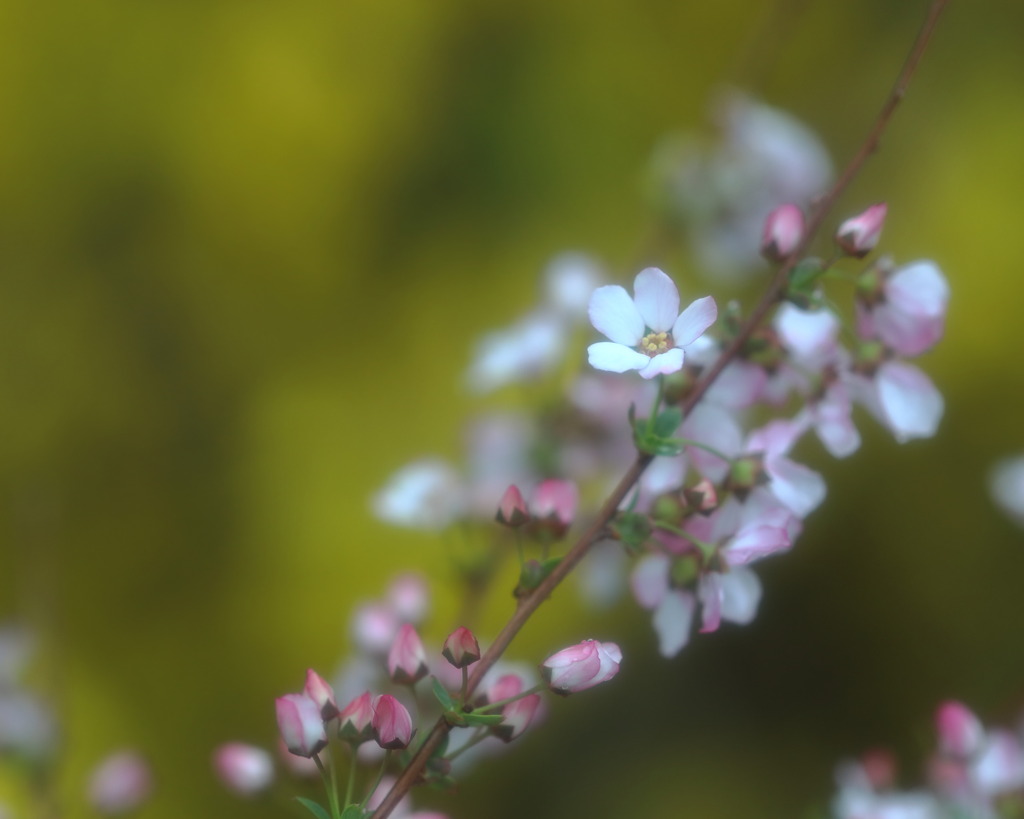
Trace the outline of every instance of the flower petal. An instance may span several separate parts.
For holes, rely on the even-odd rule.
[[[644,335],[645,323],[633,300],[621,286],[609,285],[598,288],[591,297],[589,307],[589,318],[594,327],[612,341],[630,347],[636,346]]]
[[[659,639],[659,651],[663,657],[669,658],[675,656],[688,643],[696,601],[690,593],[673,589],[664,597],[654,613],[653,624]]]
[[[682,368],[684,360],[684,351],[677,347],[649,359],[648,363],[640,370],[640,375],[647,380],[661,374],[669,374],[677,372]]]
[[[709,296],[692,302],[675,321],[672,328],[672,333],[676,346],[683,347],[692,343],[704,333],[714,322],[717,318],[717,305],[714,299]]]
[[[879,401],[897,440],[901,443],[914,438],[931,437],[936,431],[944,410],[944,402],[942,396],[936,389],[931,381],[922,371],[911,365],[897,361],[889,361],[881,366],[876,375]]]
[[[588,358],[590,365],[597,369],[606,371],[619,373],[642,368],[647,366],[651,360],[648,356],[644,355],[621,344],[610,342],[598,342],[588,347]]]
[[[670,277],[659,269],[654,267],[645,269],[636,276],[634,283],[634,298],[636,307],[648,327],[657,332],[670,331],[679,314],[679,294],[676,286]]]
[[[752,570],[739,567],[722,576],[721,585],[722,594],[721,615],[723,619],[742,625],[748,625],[755,617],[762,594],[762,588],[759,578]]]

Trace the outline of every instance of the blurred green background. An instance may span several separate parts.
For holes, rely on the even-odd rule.
[[[223,740],[274,741],[273,697],[300,688],[308,665],[329,672],[348,646],[346,621],[353,602],[379,594],[397,566],[430,572],[442,599],[448,574],[439,538],[393,530],[371,519],[367,499],[399,465],[423,453],[458,455],[461,419],[477,404],[459,388],[473,339],[531,306],[543,264],[565,248],[593,252],[626,280],[651,223],[640,189],[651,150],[667,132],[704,125],[709,97],[734,71],[769,7],[758,0],[564,2],[463,0],[346,2],[8,0],[0,5],[0,326],[2,338],[0,618],[28,622],[44,639],[37,683],[60,703],[64,738],[58,786],[68,817],[89,816],[81,794],[88,768],[113,747],[138,746],[154,763],[158,792],[139,815],[273,817],[290,809],[235,800],[212,777],[209,753]],[[555,704],[546,725],[479,769],[457,795],[420,798],[458,817],[650,816],[793,817],[828,804],[836,760],[883,744],[907,759],[909,781],[930,743],[930,713],[941,697],[963,698],[987,720],[1011,720],[1024,702],[1024,536],[991,508],[984,477],[994,459],[1022,448],[1020,185],[1024,182],[1024,6],[996,1],[953,4],[880,151],[843,201],[842,215],[884,198],[891,204],[883,245],[901,261],[930,256],[944,268],[954,290],[946,341],[923,362],[948,400],[939,437],[900,447],[862,415],[865,446],[847,463],[808,446],[803,457],[827,476],[830,494],[792,554],[762,564],[766,595],[756,624],[698,639],[671,663],[659,660],[647,616],[629,602],[594,622],[565,594],[529,629],[515,655],[526,658],[589,635],[622,642],[628,656],[616,684]],[[839,165],[853,153],[882,101],[923,16],[925,2],[803,3],[761,46],[750,90],[799,116],[821,134]],[[658,260],[691,293],[704,288],[686,257],[671,252]],[[440,643],[455,604],[441,600],[425,636]]]

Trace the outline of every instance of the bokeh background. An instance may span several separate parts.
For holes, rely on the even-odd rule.
[[[110,749],[137,746],[153,761],[158,789],[140,816],[281,817],[293,808],[235,800],[212,778],[210,751],[228,738],[273,744],[273,697],[300,688],[306,667],[331,670],[348,648],[347,619],[354,602],[379,594],[398,566],[430,574],[439,603],[425,635],[438,643],[452,624],[441,539],[392,529],[372,519],[367,499],[398,466],[421,454],[458,455],[462,419],[480,403],[460,388],[474,338],[530,307],[542,267],[561,250],[587,250],[627,280],[651,224],[642,184],[653,148],[667,133],[706,126],[708,102],[722,80],[737,81],[816,128],[840,164],[853,153],[885,95],[923,16],[925,2],[797,3],[774,29],[760,0],[563,2],[450,0],[349,2],[8,0],[0,5],[0,341],[1,619],[27,623],[43,641],[33,683],[59,706],[64,736],[55,787],[67,817],[91,816],[81,792],[89,768]],[[884,197],[891,205],[883,244],[899,259],[935,258],[954,290],[946,341],[923,362],[948,400],[938,437],[900,447],[863,416],[864,448],[844,463],[809,445],[802,456],[827,476],[830,494],[792,554],[762,564],[766,593],[757,623],[698,639],[671,663],[660,660],[646,615],[628,602],[595,621],[566,593],[527,631],[517,655],[528,658],[591,634],[626,645],[627,661],[615,684],[556,704],[545,726],[478,770],[454,797],[429,794],[421,800],[459,817],[640,816],[799,817],[827,806],[835,761],[883,745],[902,756],[910,782],[930,744],[930,712],[942,697],[963,698],[988,721],[1012,721],[1024,703],[1024,535],[993,510],[985,483],[994,460],[1022,448],[1020,188],[1024,178],[1024,7],[1006,1],[953,4],[882,147],[841,204],[846,215]],[[710,289],[686,254],[670,248],[657,260],[692,292]],[[0,774],[0,797],[18,799],[16,778]]]

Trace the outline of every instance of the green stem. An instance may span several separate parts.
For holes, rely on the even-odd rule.
[[[347,806],[352,804],[357,769],[356,760],[356,745],[350,746],[351,754],[345,794],[345,804]]]
[[[703,450],[731,464],[734,458],[726,454],[720,450],[705,443],[687,438],[671,438],[670,442]]]
[[[687,531],[662,521],[652,521],[655,527],[676,535],[685,539],[698,548],[701,552],[705,559],[709,558],[713,555],[717,548],[715,544],[706,542],[696,537]]]
[[[528,690],[509,698],[485,704],[475,709],[469,713],[480,714],[484,714],[488,709],[499,708],[544,690],[547,687],[542,683]]]
[[[321,775],[327,795],[333,819],[340,819],[340,815],[334,767],[331,763],[329,774],[318,754],[313,754],[312,757]]]
[[[364,810],[367,802],[370,796],[375,793],[379,786],[391,757],[392,752],[391,750],[387,750],[373,785],[369,790],[360,804],[360,808]]]
[[[646,421],[646,430],[649,436],[654,433],[654,424],[661,406],[664,394],[664,376],[659,375],[657,378],[658,387],[656,397],[650,413]]]

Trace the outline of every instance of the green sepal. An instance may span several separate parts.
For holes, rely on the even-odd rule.
[[[456,703],[452,698],[450,694],[438,680],[436,677],[431,677],[432,683],[432,690],[435,697],[445,712],[451,711],[456,708]]]
[[[314,801],[304,797],[297,796],[294,798],[318,819],[331,819],[330,814],[320,805]],[[361,812],[358,816],[362,816]]]
[[[529,560],[524,563],[521,571],[519,584],[517,592],[531,591],[537,587],[554,569],[561,561],[562,557],[552,557],[541,562],[534,560]]]
[[[662,439],[666,439],[671,437],[682,422],[682,411],[677,407],[671,407],[662,411],[655,419],[653,426],[653,434]]]
[[[353,804],[345,808],[342,812],[341,819],[364,819],[370,815],[362,810],[359,805]]]
[[[502,714],[481,714],[473,712],[463,715],[468,725],[490,726],[500,724],[503,720]]]
[[[824,266],[820,259],[813,258],[807,258],[798,263],[791,271],[784,298],[802,309],[806,309],[814,303],[814,293],[817,280],[824,271]]]
[[[673,456],[680,454],[683,450],[683,446],[677,441],[671,437],[682,421],[682,411],[677,407],[671,407],[664,410],[655,417],[653,423],[649,425],[647,419],[633,422],[634,440],[637,449],[642,453],[650,455]]]

